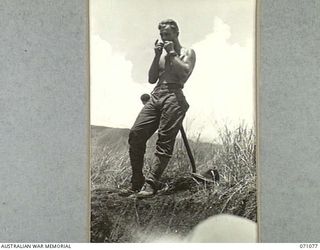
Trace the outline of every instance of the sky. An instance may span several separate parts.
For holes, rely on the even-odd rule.
[[[212,141],[217,137],[219,129],[226,125],[232,128],[242,123],[252,126],[254,122],[255,96],[254,88],[255,22],[255,0],[90,0],[90,92],[91,105],[90,112],[91,124],[103,126],[123,128],[131,128],[142,106],[140,96],[144,93],[150,93],[155,86],[148,83],[148,71],[154,55],[153,47],[155,40],[159,38],[158,24],[161,20],[169,18],[176,20],[180,30],[179,39],[182,46],[194,48],[197,58],[194,70],[183,90],[190,107],[183,122],[189,138],[195,138],[199,136],[201,141]]]

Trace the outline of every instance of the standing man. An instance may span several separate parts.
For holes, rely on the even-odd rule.
[[[172,155],[176,136],[180,129],[186,112],[189,107],[183,94],[182,89],[185,83],[193,71],[196,59],[195,53],[192,49],[188,49],[181,46],[178,38],[179,34],[179,29],[176,22],[170,18],[159,23],[158,27],[162,41],[155,41],[155,55],[149,71],[149,82],[152,84],[157,83],[151,94],[151,98],[144,106],[131,129],[129,136],[129,153],[132,170],[131,188],[132,193],[137,193],[136,196],[141,198],[151,196],[155,194],[159,188],[159,180],[169,161]],[[155,157],[149,174],[146,179],[143,175],[143,163],[147,140],[154,134],[158,128],[158,139],[156,143]]]

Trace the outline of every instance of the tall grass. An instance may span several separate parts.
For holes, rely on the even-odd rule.
[[[255,134],[253,129],[240,124],[236,130],[230,130],[225,126],[219,132],[219,136],[211,143],[203,143],[198,140],[189,142],[196,160],[197,171],[201,172],[214,167],[220,172],[220,182],[215,184],[207,184],[199,183],[190,176],[190,164],[182,141],[177,139],[173,156],[161,180],[174,188],[170,195],[159,195],[151,199],[138,201],[118,197],[113,193],[120,188],[130,186],[131,169],[128,154],[128,145],[123,140],[112,145],[98,146],[95,140],[92,146],[91,171],[92,195],[92,226],[91,231],[92,241],[121,242],[144,241],[134,233],[137,229],[140,233],[152,231],[157,231],[184,234],[200,221],[212,215],[220,213],[229,213],[245,217],[256,221],[256,173],[255,150]],[[148,173],[154,156],[154,144],[157,137],[153,137],[148,143],[145,157],[144,172]]]

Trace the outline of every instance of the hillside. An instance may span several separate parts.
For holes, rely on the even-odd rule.
[[[121,197],[117,194],[121,188],[130,186],[130,167],[128,153],[128,138],[129,130],[125,129],[91,126],[91,182],[92,194],[91,199],[92,203],[91,218],[91,242],[141,242],[150,241],[154,235],[177,235],[182,236],[186,234],[200,221],[212,215],[222,213],[228,213],[242,216],[256,221],[256,199],[254,143],[255,138],[252,130],[240,127],[237,131],[230,131],[226,128],[221,133],[221,144],[214,144],[189,141],[196,161],[197,171],[201,172],[213,166],[217,168],[221,177],[219,183],[201,183],[192,178],[190,174],[190,164],[181,139],[177,139],[174,154],[163,176],[162,181],[167,184],[167,190],[161,192],[153,198],[139,200]],[[153,157],[153,152],[156,136],[154,135],[147,144],[144,173],[148,173]]]

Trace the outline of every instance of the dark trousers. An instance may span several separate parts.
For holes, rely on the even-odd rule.
[[[143,166],[143,161],[146,148],[146,142],[155,132],[158,128],[158,139],[156,143],[155,156],[155,160],[152,165],[150,173],[146,180],[153,182],[157,182],[167,165],[170,158],[171,158],[177,133],[178,133],[181,127],[185,114],[189,107],[181,89],[170,89],[164,86],[154,90],[149,101],[148,101],[140,112],[129,134],[129,153],[132,170],[132,185],[133,189],[140,189],[143,184],[145,179],[142,172]]]

